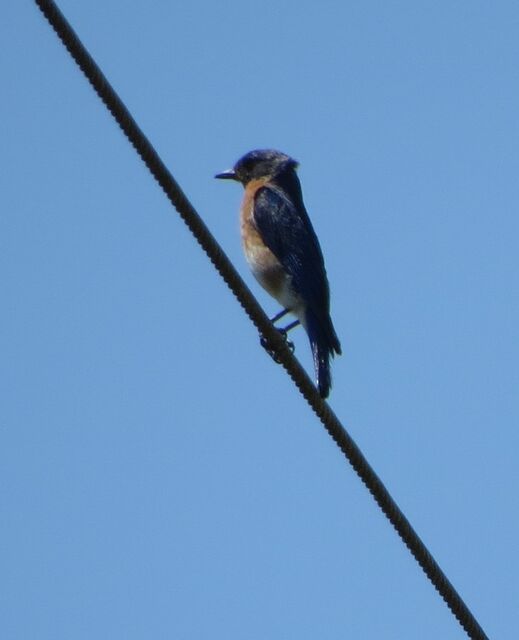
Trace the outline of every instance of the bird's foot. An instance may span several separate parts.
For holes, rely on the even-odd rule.
[[[261,335],[260,338],[260,343],[261,345],[273,359],[278,365],[281,361],[277,352],[270,345],[268,341],[265,337]],[[288,339],[287,331],[284,329],[276,328],[283,338],[285,342],[291,353],[294,353],[295,349],[294,343]]]

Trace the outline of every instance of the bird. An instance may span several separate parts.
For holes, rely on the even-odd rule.
[[[318,391],[323,398],[328,397],[332,382],[330,368],[330,357],[341,354],[341,346],[330,317],[330,291],[322,251],[304,204],[301,185],[297,174],[298,162],[288,155],[273,149],[256,149],[247,153],[236,162],[232,169],[216,174],[214,178],[238,181],[244,188],[244,195],[240,210],[240,226],[242,243],[246,259],[256,280],[284,308],[271,320],[275,322],[288,313],[293,314],[297,319],[285,328],[284,333],[299,324],[304,327],[308,335],[312,353]]]

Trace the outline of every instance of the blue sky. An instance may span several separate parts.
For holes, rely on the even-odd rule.
[[[3,149],[0,172],[0,331],[2,404],[0,418],[2,636],[11,640],[31,638],[277,638],[453,639],[466,637],[284,373],[260,350],[256,333],[38,11],[28,2],[6,5],[1,23],[3,96],[0,105]],[[237,217],[241,188],[212,178],[252,147],[276,147],[298,158],[307,207],[321,240],[332,290],[332,312],[345,354],[334,362],[333,407],[491,638],[515,638],[519,592],[517,469],[519,402],[518,204],[519,196],[519,6],[514,2],[241,2],[141,3],[60,1],[61,8],[270,315],[278,308],[253,282],[240,251]],[[294,333],[298,358],[311,368],[306,335]]]

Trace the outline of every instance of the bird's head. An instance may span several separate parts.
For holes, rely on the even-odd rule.
[[[293,158],[279,151],[269,149],[267,150],[254,150],[249,152],[239,159],[231,170],[225,171],[216,175],[215,178],[236,180],[245,186],[252,180],[267,178],[274,178],[279,175],[288,171],[293,171],[297,168],[298,164]]]

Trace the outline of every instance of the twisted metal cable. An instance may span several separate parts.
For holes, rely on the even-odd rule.
[[[368,489],[377,503],[467,634],[472,640],[488,640],[486,634],[387,490],[354,441],[329,406],[320,396],[312,381],[292,353],[284,340],[271,322],[163,162],[53,0],[34,0],[44,15],[144,162],[179,214],[258,330],[265,339],[308,403]]]

